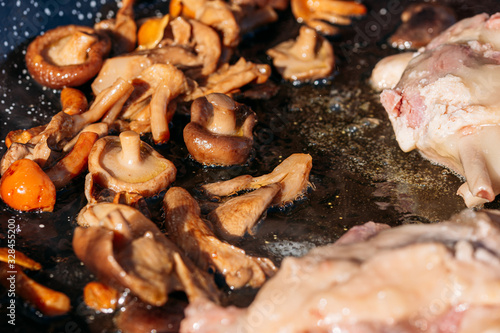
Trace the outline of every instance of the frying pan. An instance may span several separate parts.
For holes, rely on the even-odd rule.
[[[310,179],[314,186],[305,199],[286,209],[269,211],[252,236],[247,237],[238,244],[249,253],[269,257],[278,264],[286,256],[301,256],[313,247],[333,242],[350,227],[369,221],[373,221],[395,225],[410,223],[430,223],[446,219],[465,208],[463,201],[455,193],[461,182],[456,175],[423,159],[417,152],[403,153],[397,145],[391,126],[375,92],[369,87],[368,79],[375,63],[383,57],[398,52],[385,44],[386,39],[398,25],[400,12],[412,1],[402,0],[377,1],[365,0],[369,12],[367,16],[354,22],[353,26],[344,28],[342,34],[332,39],[336,53],[337,71],[333,78],[317,84],[296,85],[284,82],[275,74],[270,79],[279,86],[278,94],[267,100],[242,100],[257,112],[259,122],[255,129],[255,144],[252,159],[246,166],[227,168],[204,168],[190,159],[182,140],[182,129],[189,119],[184,115],[175,115],[171,142],[157,149],[178,167],[177,185],[193,191],[198,184],[231,178],[243,174],[259,175],[269,172],[281,161],[292,153],[305,152],[313,156],[313,167]],[[111,332],[115,330],[110,314],[99,314],[87,308],[82,301],[83,286],[94,278],[73,254],[71,243],[76,214],[86,203],[83,193],[83,178],[79,177],[67,188],[58,193],[54,213],[19,213],[0,203],[0,244],[5,247],[8,221],[16,220],[16,248],[41,263],[44,268],[38,272],[28,272],[33,279],[52,288],[66,293],[72,299],[72,310],[68,315],[57,318],[43,317],[20,299],[16,302],[16,326],[7,324],[7,306],[10,300],[5,290],[0,290],[0,332]],[[0,0],[0,139],[11,130],[46,124],[60,109],[59,92],[41,87],[30,78],[23,61],[26,46],[36,35],[60,25],[71,24],[92,25],[95,21],[115,16],[117,5],[114,1],[94,0]],[[299,27],[289,12],[280,13],[280,20],[245,37],[238,52],[253,61],[270,63],[264,52],[267,48],[295,36]],[[500,2],[493,0],[456,0],[445,2],[453,7],[460,19],[482,12],[494,13],[500,9]],[[167,13],[168,1],[138,1],[135,7],[137,18]],[[226,291],[227,302],[243,306],[249,304],[255,295],[256,290],[244,289],[239,291]],[[161,225],[162,215],[160,198],[150,202],[153,219]],[[498,202],[492,202],[488,208],[499,208]],[[0,155],[7,149],[2,145]]]

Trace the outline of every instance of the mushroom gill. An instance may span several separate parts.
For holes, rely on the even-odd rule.
[[[236,102],[226,95],[218,93],[212,93],[205,97],[201,97],[195,100],[191,107],[191,121],[184,129],[184,139],[187,148],[192,157],[198,162],[209,165],[233,165],[242,164],[246,162],[249,156],[253,142],[253,135],[252,131],[256,121],[256,114],[249,108],[242,104]]]
[[[199,205],[187,191],[178,187],[173,187],[167,191],[163,201],[166,217],[166,226],[169,234],[176,243],[193,262],[204,271],[213,268],[225,277],[227,284],[233,288],[239,288],[248,285],[252,287],[259,287],[265,282],[267,277],[274,275],[276,268],[270,259],[250,256],[243,250],[218,239],[207,222],[201,218]]]
[[[113,136],[109,136],[102,138],[96,142],[89,156],[88,165],[89,175],[87,175],[85,192],[89,201],[93,203],[92,189],[95,183],[103,188],[110,189],[118,193],[122,192],[137,193],[145,197],[152,196],[167,188],[175,179],[176,173],[176,169],[172,162],[166,159],[146,143],[141,141],[138,133],[131,131],[121,132],[119,137]]]
[[[44,34],[39,36],[33,41],[28,46],[25,58],[27,68],[32,77],[41,84],[48,87],[58,89],[68,86],[79,86],[85,83],[95,76],[101,68],[105,57],[108,55],[111,45],[109,38],[89,27],[72,25],[58,27],[48,31]]]
[[[109,35],[113,42],[113,51],[114,55],[130,52],[134,50],[137,42],[137,26],[134,17],[133,7],[135,0],[121,0],[121,8],[119,9],[115,18],[104,20],[94,25],[94,29],[101,32]]]
[[[202,188],[208,195],[222,197],[232,195],[241,191],[257,189],[271,184],[278,183],[281,185],[281,192],[273,199],[273,205],[285,205],[294,201],[303,196],[308,188],[312,186],[309,181],[309,177],[312,166],[312,157],[308,154],[293,154],[282,162],[270,173],[258,177],[254,177],[247,175],[239,176],[230,180],[207,184],[203,185]]]
[[[75,229],[73,240],[73,248],[78,258],[104,283],[120,290],[127,288],[143,301],[151,305],[160,306],[166,303],[170,292],[180,290],[185,291],[188,297],[192,301],[200,297],[211,299],[217,302],[219,295],[212,278],[206,273],[196,268],[190,260],[181,254],[176,246],[170,241],[165,236],[152,221],[148,219],[138,211],[128,206],[109,203],[101,203],[93,205],[87,205],[78,216],[77,221],[80,226]]]

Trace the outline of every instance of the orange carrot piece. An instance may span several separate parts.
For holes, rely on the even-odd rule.
[[[107,285],[103,284],[99,282],[90,282],[85,286],[84,291],[84,301],[87,306],[97,311],[106,312],[115,310],[119,295],[118,291],[111,287]]]
[[[0,196],[6,204],[15,209],[23,211],[32,211],[36,210],[45,211],[52,211],[54,207],[56,199],[56,188],[45,172],[34,161],[27,159],[20,159],[12,164],[3,175],[0,181]]]

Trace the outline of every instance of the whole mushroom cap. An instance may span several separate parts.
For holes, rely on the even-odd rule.
[[[58,89],[68,86],[78,86],[83,84],[95,76],[101,68],[105,57],[107,57],[111,47],[111,41],[106,35],[100,34],[90,27],[72,25],[58,27],[48,31],[44,34],[38,37],[28,46],[25,59],[27,68],[29,72],[36,81],[43,85],[51,88]]]
[[[219,93],[213,93],[204,97],[200,97],[193,102],[191,109],[191,121],[185,128],[183,133],[186,146],[189,152],[194,159],[199,162],[208,165],[236,165],[245,163],[249,157],[253,143],[253,128],[256,123],[256,115],[251,109],[242,104],[236,102],[226,95]]]
[[[121,132],[119,137],[113,136],[109,136],[102,138],[96,142],[89,156],[89,170],[93,182],[116,192],[122,192],[137,193],[145,197],[152,196],[165,189],[175,180],[176,173],[176,169],[173,163],[166,159],[149,145],[141,141],[138,133],[131,131]]]

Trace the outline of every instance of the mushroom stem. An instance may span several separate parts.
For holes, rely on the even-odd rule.
[[[122,132],[119,136],[122,148],[122,152],[121,157],[123,162],[128,165],[132,165],[137,164],[141,162],[141,142],[139,134],[133,131],[125,131],[127,132]]]
[[[209,101],[213,108],[213,117],[211,122],[207,128],[212,132],[223,135],[231,135],[235,133],[236,126],[235,107],[236,107],[234,102],[231,98],[224,94],[218,93],[214,93],[206,96],[207,100]]]
[[[315,30],[311,29],[301,29],[299,36],[298,36],[295,44],[290,48],[290,52],[296,54],[298,58],[301,58],[305,60],[309,60],[313,59],[315,54],[317,41],[317,34],[318,34]]]

